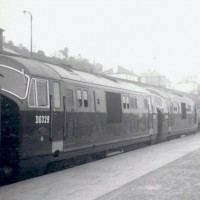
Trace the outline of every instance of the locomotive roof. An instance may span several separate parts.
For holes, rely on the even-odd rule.
[[[120,80],[116,80],[110,77],[98,74],[95,74],[87,72],[71,69],[67,69],[56,65],[48,64],[47,65],[49,66],[59,74],[62,79],[68,79],[77,81],[82,82],[108,87],[117,88],[125,90],[135,91],[137,92],[151,94],[147,90],[141,87],[125,81]]]
[[[24,70],[28,75],[32,75],[42,77],[46,77],[54,79],[59,79],[60,77],[55,72],[55,71],[49,68],[45,67],[45,63],[43,63],[39,61],[25,58],[13,56],[10,56],[0,55],[0,64],[3,64],[17,69],[21,71]]]
[[[150,92],[146,90],[146,89],[128,82],[120,80],[116,80],[110,77],[107,77],[103,75],[90,73],[72,69],[65,68],[57,65],[50,64],[43,62],[31,59],[13,56],[10,56],[0,55],[0,63],[3,64],[7,63],[6,64],[13,67],[17,67],[14,63],[18,63],[17,68],[17,69],[21,70],[25,70],[25,73],[27,73],[30,75],[46,78],[66,81],[64,80],[70,80],[92,84],[108,87],[116,88],[124,90],[134,91],[140,93],[150,94]]]

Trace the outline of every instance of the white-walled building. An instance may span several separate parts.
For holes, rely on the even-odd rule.
[[[147,84],[159,86],[167,88],[171,88],[171,82],[164,76],[158,73],[154,70],[147,70],[146,72],[141,75],[141,82]]]
[[[128,70],[123,67],[119,66],[118,66],[114,68],[110,68],[110,69],[104,71],[105,74],[110,76],[113,77],[119,78],[127,80],[136,81],[138,81],[138,75],[137,75],[133,72]]]

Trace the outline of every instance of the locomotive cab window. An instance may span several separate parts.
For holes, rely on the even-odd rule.
[[[29,95],[29,106],[36,106],[36,90],[35,85],[36,87],[35,80],[34,78],[31,83]]]
[[[0,65],[0,83],[1,89],[14,95],[21,99],[22,99],[26,98],[29,82],[30,78],[24,72],[24,70],[20,71],[5,65]]]
[[[48,95],[48,81],[44,80],[34,79],[32,79],[30,89],[28,101],[30,107],[47,107],[49,106]]]

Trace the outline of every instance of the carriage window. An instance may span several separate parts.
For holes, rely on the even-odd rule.
[[[132,97],[130,99],[130,108],[134,108],[134,101]]]
[[[54,104],[55,108],[60,108],[61,104],[60,99],[60,87],[59,83],[55,82],[54,83],[53,89],[54,91]]]
[[[83,92],[84,106],[84,107],[88,107],[88,93],[85,89]]]
[[[130,105],[129,101],[129,97],[126,97],[127,110],[128,108],[129,110]]]
[[[188,112],[192,111],[191,105],[187,105],[187,110]]]
[[[31,83],[30,91],[29,96],[29,100],[28,98],[29,104],[29,106],[36,106],[37,105],[36,102],[36,94],[35,90],[36,92],[35,87],[35,80],[33,79]]]
[[[180,114],[180,104],[178,102],[178,111]]]
[[[179,113],[179,103],[174,102],[173,105],[173,112],[175,113]]]
[[[123,106],[124,109],[126,109],[126,101],[125,96],[122,96]]]
[[[78,107],[82,107],[82,92],[79,88],[77,91],[77,99]]]
[[[48,105],[47,90],[47,81],[41,81],[37,80],[37,94],[38,102],[38,106],[46,106]]]

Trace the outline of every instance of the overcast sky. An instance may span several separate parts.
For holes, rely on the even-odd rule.
[[[11,40],[16,44],[20,43],[29,48],[30,40],[30,18],[28,14],[23,15],[23,10],[27,10],[31,12],[33,16],[33,46],[35,51],[41,49],[48,55],[57,50],[68,47],[70,55],[76,55],[81,54],[82,57],[87,58],[92,62],[94,61],[99,62],[104,65],[104,69],[120,65],[132,70],[138,74],[143,72],[148,69],[154,69],[158,72],[166,76],[173,81],[179,81],[182,76],[195,75],[200,75],[200,0],[0,0],[0,28],[6,29],[4,33],[6,41]]]

